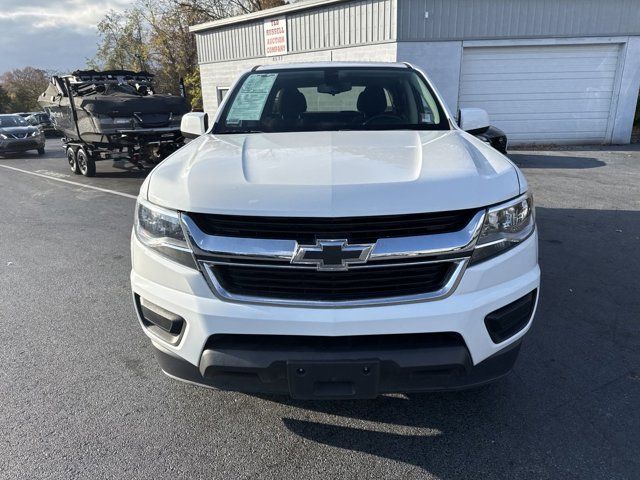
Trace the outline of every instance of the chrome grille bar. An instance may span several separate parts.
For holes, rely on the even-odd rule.
[[[423,265],[432,263],[449,262],[452,267],[441,287],[436,290],[417,294],[350,300],[329,301],[310,299],[289,299],[266,296],[255,296],[227,291],[215,274],[216,266],[232,265],[237,268],[254,267],[269,269],[284,269],[305,271],[314,270],[314,266],[291,263],[299,244],[294,240],[245,238],[209,235],[202,231],[187,212],[180,215],[185,236],[197,260],[198,265],[215,295],[224,300],[233,302],[262,304],[297,307],[327,308],[356,307],[427,301],[445,298],[452,294],[460,281],[469,261],[484,221],[486,210],[479,210],[465,227],[455,232],[417,236],[377,239],[367,262],[360,265],[350,265],[349,270],[370,269],[373,276],[377,269]]]
[[[469,256],[474,247],[484,219],[485,211],[481,209],[462,230],[456,232],[419,236],[392,238],[381,238],[375,243],[368,262],[395,260],[402,261],[444,255]],[[197,258],[202,259],[215,259],[234,258],[261,261],[281,261],[288,266],[299,244],[294,240],[261,239],[218,236],[205,234],[188,215],[183,213],[181,217],[184,231]]]

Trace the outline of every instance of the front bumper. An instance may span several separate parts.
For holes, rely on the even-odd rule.
[[[417,345],[423,335],[417,335],[402,336],[415,345],[387,346],[369,350],[360,348],[311,350],[293,344],[290,348],[279,348],[250,345],[240,348],[238,344],[224,348],[205,348],[199,367],[155,348],[156,357],[163,371],[173,378],[213,388],[251,393],[287,395],[297,399],[354,399],[375,398],[378,394],[401,392],[407,393],[472,388],[494,381],[511,372],[522,342],[518,341],[474,366],[465,346],[458,344],[441,344],[437,339],[433,345],[426,338],[423,345]]]
[[[0,153],[21,152],[43,148],[45,144],[44,136],[38,136],[34,137],[30,137],[22,139],[4,139],[0,140]]]
[[[185,324],[179,340],[172,345],[139,321],[158,352],[158,359],[165,373],[181,379],[209,386],[256,392],[289,393],[300,398],[318,397],[335,398],[371,396],[382,392],[451,389],[472,386],[496,379],[508,372],[515,361],[521,339],[531,327],[537,296],[526,326],[499,344],[492,340],[484,321],[486,316],[538,289],[540,274],[537,262],[537,232],[528,240],[502,255],[467,269],[455,291],[448,297],[437,301],[350,308],[319,309],[234,303],[221,300],[214,295],[200,272],[177,264],[144,247],[132,235],[132,266],[131,281],[134,294],[183,318]],[[303,356],[295,350],[268,349],[260,358],[221,351],[216,347],[211,348],[211,339],[221,335],[296,336],[327,338],[366,336],[444,334],[459,335],[461,343],[447,346],[447,355],[427,343],[413,352],[412,361],[403,365],[399,358],[406,354],[407,349],[364,351],[355,358],[336,349],[333,356],[322,356],[322,350],[312,349]],[[337,376],[332,372],[343,370],[350,371],[352,366],[356,370],[367,367],[379,377],[374,389],[370,383],[351,396],[329,391],[327,395],[317,395],[291,381],[293,371],[301,367],[320,383]],[[234,368],[248,368],[254,380],[247,382],[220,375],[220,362]],[[423,379],[416,384],[416,371],[431,372],[417,375]],[[247,356],[257,363],[247,362]],[[244,351],[256,352],[253,347]]]

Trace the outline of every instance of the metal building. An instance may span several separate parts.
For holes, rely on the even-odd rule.
[[[370,61],[407,61],[424,69],[440,91],[452,112],[461,107],[479,107],[488,110],[493,124],[506,131],[512,144],[620,144],[629,142],[640,83],[640,0],[436,0],[308,0],[277,8],[190,27],[196,36],[205,111],[215,110],[232,82],[241,72],[255,65],[282,62],[355,60]]]

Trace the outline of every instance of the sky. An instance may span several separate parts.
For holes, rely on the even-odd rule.
[[[122,10],[132,3],[131,0],[0,0],[0,74],[8,70],[30,66],[47,70],[55,70],[65,72],[85,67],[86,60],[95,56],[98,39],[96,25],[110,9]]]

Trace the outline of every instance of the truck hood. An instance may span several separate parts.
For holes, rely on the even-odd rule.
[[[357,216],[429,212],[482,207],[500,202],[518,195],[520,191],[517,169],[508,159],[474,137],[459,130],[444,131],[353,131],[204,135],[191,142],[161,163],[153,172],[143,188],[148,187],[147,197],[152,203],[182,211],[246,215],[293,216]]]

